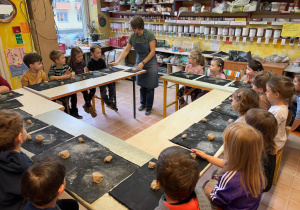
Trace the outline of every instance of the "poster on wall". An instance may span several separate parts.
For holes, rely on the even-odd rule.
[[[9,67],[11,74],[12,77],[15,77],[23,75],[23,74],[28,68],[23,62],[23,58],[26,53],[25,47],[21,47],[19,48],[14,48],[6,49],[5,52],[6,57],[9,65]]]

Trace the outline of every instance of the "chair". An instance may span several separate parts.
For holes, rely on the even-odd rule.
[[[275,185],[277,181],[277,178],[280,165],[282,157],[283,149],[283,147],[281,150],[277,151],[276,156],[276,164],[274,174],[273,181],[273,185]],[[286,126],[285,128],[287,137],[288,139],[288,137],[291,132],[291,128],[290,126]]]

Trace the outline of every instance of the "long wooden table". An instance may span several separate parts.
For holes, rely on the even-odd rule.
[[[213,90],[203,96],[187,106],[155,124],[127,140],[126,142],[140,149],[149,153],[158,159],[159,154],[166,148],[171,146],[178,145],[171,142],[170,140],[185,130],[193,124],[199,121],[210,113],[212,108],[218,105],[225,99],[231,95],[231,93],[218,90]],[[223,145],[215,155],[217,158],[223,151]],[[209,168],[210,164],[208,164],[206,168],[200,172],[200,176]]]
[[[191,87],[205,90],[209,91],[214,90],[219,90],[224,91],[229,93],[233,93],[236,89],[235,87],[231,87],[230,84],[234,82],[235,81],[233,81],[229,83],[224,86],[198,81],[196,79],[203,77],[205,76],[203,75],[199,75],[199,77],[192,80],[188,79],[180,78],[169,74],[161,77],[159,79],[163,81],[164,85],[164,89],[163,106],[163,116],[165,119],[166,115],[166,111],[167,107],[168,107],[175,104],[175,113],[178,109],[178,104],[177,93],[179,89],[179,84]],[[175,83],[176,89],[175,96],[175,100],[168,104],[167,103],[167,83],[170,82]]]
[[[47,99],[52,100],[58,99],[67,96],[80,92],[112,83],[118,81],[125,79],[132,78],[133,84],[133,100],[134,118],[136,118],[136,113],[135,92],[135,77],[138,75],[146,73],[146,72],[147,71],[144,70],[133,73],[130,73],[122,71],[117,72],[110,74],[101,77],[88,79],[73,83],[64,85],[49,89],[41,91],[34,90],[29,87],[24,87],[25,89],[30,91]],[[130,67],[119,65],[116,66],[125,70],[132,68]]]

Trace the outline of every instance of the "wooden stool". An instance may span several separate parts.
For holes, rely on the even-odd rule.
[[[295,135],[300,137],[300,132],[298,131],[292,131],[291,133]]]
[[[101,100],[102,113],[105,114],[105,106],[104,101],[101,96],[99,97],[96,95],[94,95],[92,99],[92,105],[94,110],[96,110],[95,107],[95,98]]]
[[[277,152],[276,155],[276,163],[273,179],[273,185],[275,185],[277,181],[277,178],[280,165],[282,157],[283,149],[283,148]],[[288,137],[291,132],[291,128],[290,126],[286,126],[286,134],[288,139]]]

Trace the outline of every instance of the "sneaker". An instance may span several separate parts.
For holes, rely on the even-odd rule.
[[[141,111],[145,109],[145,105],[142,104],[138,109],[138,111]]]
[[[78,113],[76,114],[74,113],[70,115],[72,115],[72,116],[78,119],[83,119],[82,115],[81,117]]]
[[[115,102],[107,102],[106,106],[111,109],[117,111],[118,110],[116,106]]]
[[[85,112],[87,113],[91,113],[89,111],[91,110],[89,108],[91,107],[89,106],[85,103],[82,107],[83,107]]]
[[[83,117],[78,114],[78,109],[77,108],[73,108],[71,109],[70,110],[70,115],[78,119],[83,119]]]
[[[146,115],[150,115],[151,113],[151,109],[146,109],[145,114]]]
[[[94,118],[97,116],[97,112],[91,107],[89,108],[92,108],[90,111],[91,116]]]

